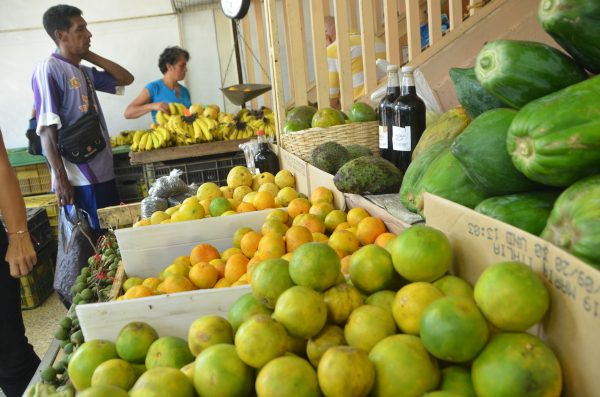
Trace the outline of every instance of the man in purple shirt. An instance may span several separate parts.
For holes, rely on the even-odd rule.
[[[131,84],[134,78],[128,71],[119,65],[89,50],[92,35],[87,28],[87,24],[78,8],[67,5],[57,5],[48,9],[43,16],[43,24],[47,33],[57,45],[57,51],[36,66],[32,79],[32,83],[37,119],[37,132],[41,138],[44,153],[52,169],[53,185],[60,206],[75,204],[88,213],[92,228],[99,230],[96,209],[117,204],[119,200],[114,177],[113,163],[110,142],[106,124],[95,90],[116,94],[125,86]],[[71,163],[59,154],[57,143],[57,130],[62,127],[72,125],[88,111],[90,95],[93,95],[93,104],[98,112],[102,131],[106,141],[106,147],[88,162],[79,164]],[[103,71],[80,65],[83,59],[104,70]],[[84,73],[92,84],[94,90],[89,92]]]

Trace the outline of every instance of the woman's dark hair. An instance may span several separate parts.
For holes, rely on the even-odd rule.
[[[62,4],[64,5],[57,5],[49,8],[43,15],[43,25],[47,33],[55,43],[57,43],[57,39],[54,34],[56,30],[64,31],[68,31],[71,26],[71,18],[75,16],[81,16],[82,12],[79,8],[72,6]]]
[[[188,62],[190,57],[188,51],[177,46],[172,47],[167,47],[162,53],[159,58],[158,66],[162,74],[166,73],[167,69],[167,65],[172,64],[170,65],[175,65],[179,60],[182,56]]]

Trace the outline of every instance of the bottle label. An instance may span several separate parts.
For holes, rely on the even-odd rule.
[[[388,141],[387,126],[381,126],[380,124],[379,129],[379,148],[382,149],[388,149]]]
[[[393,126],[393,133],[392,137],[393,149],[395,151],[411,152],[411,133],[410,126],[403,127]]]

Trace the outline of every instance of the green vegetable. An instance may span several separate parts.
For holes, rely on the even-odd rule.
[[[544,228],[559,192],[547,191],[549,192],[541,192],[521,193],[487,198],[478,204],[474,209],[476,211],[535,235],[539,235]]]
[[[485,89],[507,104],[517,109],[521,108],[531,101],[577,83],[587,78],[585,71],[572,59],[558,50],[543,43],[509,40],[498,40],[487,43],[477,55],[475,71],[478,80]]]
[[[532,102],[519,111],[510,126],[507,138],[507,149],[516,168],[530,179],[540,183],[552,186],[568,186],[585,176],[600,173],[600,76],[598,76],[567,88]]]
[[[595,175],[583,179],[577,182],[564,191],[558,198],[551,213],[546,226],[542,233],[541,237],[570,252],[600,270],[600,175]]]
[[[513,164],[506,148],[506,138],[509,127],[516,114],[516,110],[508,109],[493,109],[482,114],[474,120],[452,144],[452,153],[456,157],[463,167],[465,172],[471,181],[488,195],[500,195],[534,190],[540,186],[525,177]]]
[[[450,68],[449,74],[455,89],[458,102],[462,105],[471,119],[474,119],[481,114],[488,110],[505,107],[505,104],[483,88],[476,77],[474,68]]]
[[[538,19],[544,30],[581,65],[591,72],[600,74],[600,2],[587,0],[541,0],[538,10]]]

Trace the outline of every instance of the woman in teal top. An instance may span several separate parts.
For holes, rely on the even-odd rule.
[[[173,102],[178,102],[189,108],[191,104],[190,94],[187,88],[178,82],[185,78],[187,71],[187,63],[190,57],[188,51],[176,46],[174,47],[167,47],[160,56],[158,65],[160,70],[163,74],[163,78],[149,83],[135,99],[129,104],[125,110],[124,115],[126,119],[134,119],[150,112],[154,122],[156,113],[160,110],[169,114],[168,103]]]

